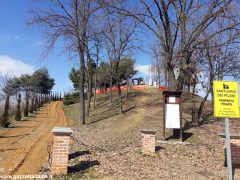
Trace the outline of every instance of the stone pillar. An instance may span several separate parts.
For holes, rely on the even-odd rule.
[[[141,129],[140,131],[142,135],[142,152],[145,153],[155,153],[155,142],[156,140],[155,135],[157,131],[156,130],[148,129]]]
[[[54,175],[67,174],[68,163],[69,149],[69,145],[70,137],[69,137],[72,133],[73,132],[70,128],[58,127],[54,127],[52,130],[53,136],[54,134],[53,146],[52,155],[51,174]]]

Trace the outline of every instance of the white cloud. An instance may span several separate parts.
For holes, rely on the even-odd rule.
[[[9,56],[4,55],[0,55],[0,74],[4,75],[15,76],[19,77],[22,74],[30,74],[34,72],[34,67],[32,65],[24,63],[24,62],[13,58]]]
[[[149,71],[150,65],[144,65],[136,64],[134,68],[134,69],[138,71],[138,75],[139,74],[146,76],[146,77],[149,76]]]

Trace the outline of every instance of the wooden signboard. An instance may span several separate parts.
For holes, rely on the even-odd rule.
[[[180,139],[183,140],[183,135],[182,137],[183,132],[182,127],[182,122],[181,97],[182,91],[163,91],[163,138],[165,142],[165,134],[166,128],[174,129],[172,130],[174,131],[179,130],[180,132]]]

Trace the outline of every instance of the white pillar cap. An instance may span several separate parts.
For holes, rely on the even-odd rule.
[[[72,134],[73,132],[74,131],[70,128],[64,127],[54,127],[51,132],[54,134]]]

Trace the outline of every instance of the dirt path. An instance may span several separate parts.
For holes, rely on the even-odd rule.
[[[52,141],[52,135],[51,131],[53,127],[58,126],[67,126],[67,121],[64,113],[62,110],[60,101],[56,101],[49,104],[36,115],[37,116],[30,119],[32,120],[27,120],[19,122],[17,126],[8,130],[3,132],[0,136],[0,174],[36,174],[42,166],[48,159],[48,154],[47,149],[48,143]]]

